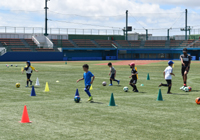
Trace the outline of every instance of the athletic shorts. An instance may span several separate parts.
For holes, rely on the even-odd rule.
[[[87,85],[85,88],[85,90],[90,90],[91,85]]]
[[[130,84],[136,84],[137,82],[137,80],[133,79],[131,79],[130,82]]]
[[[186,70],[187,67],[182,67],[181,71],[182,73],[182,75],[183,77]],[[187,72],[189,73],[190,68],[189,66]]]
[[[172,80],[166,80],[168,85],[171,85],[172,84]]]
[[[110,78],[113,79],[115,79],[115,74],[111,74]]]
[[[27,73],[27,79],[29,79],[30,81],[31,76],[32,75]]]

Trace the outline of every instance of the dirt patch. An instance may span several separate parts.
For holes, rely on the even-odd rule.
[[[163,60],[126,60],[128,61],[124,61],[114,62],[113,65],[127,65],[133,62],[137,65],[144,65],[154,63],[163,62]],[[100,64],[95,64],[98,65],[106,65],[109,63],[102,63]]]

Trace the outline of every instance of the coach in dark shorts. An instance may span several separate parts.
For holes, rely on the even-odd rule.
[[[182,65],[182,67],[181,71],[183,79],[184,85],[186,88],[187,84],[187,74],[189,73],[191,61],[192,58],[191,57],[188,53],[187,55],[187,48],[184,48],[183,51],[183,53],[180,57]]]

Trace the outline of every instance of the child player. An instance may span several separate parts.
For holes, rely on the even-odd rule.
[[[119,86],[120,80],[117,80],[115,79],[116,75],[116,71],[114,67],[113,67],[111,62],[109,62],[108,65],[110,67],[110,71],[109,75],[111,75],[110,78],[110,85],[108,86],[113,86],[112,81],[116,81],[118,84]]]
[[[137,80],[137,76],[138,72],[135,70],[135,63],[132,63],[130,64],[129,65],[132,70],[131,73],[131,76],[128,78],[132,78],[130,81],[129,85],[133,87],[133,91],[135,92],[139,92],[136,86]]]
[[[93,84],[93,82],[95,78],[95,76],[89,71],[89,67],[88,64],[84,64],[83,67],[83,71],[85,71],[83,75],[83,78],[82,78],[78,80],[77,79],[77,83],[82,80],[85,80],[85,87],[84,91],[88,94],[89,98],[88,101],[92,101],[93,99],[93,97],[91,95],[90,90],[89,92],[92,82]]]
[[[31,65],[30,61],[28,61],[26,62],[27,66],[23,69],[22,73],[22,75],[24,71],[26,71],[27,79],[27,86],[26,87],[30,86],[29,85],[29,81],[31,86],[32,85],[32,81],[30,80],[33,70],[37,72],[39,71],[37,70],[33,67]]]
[[[171,90],[172,82],[172,75],[175,76],[175,74],[173,72],[173,68],[172,67],[174,63],[173,61],[169,61],[168,64],[169,66],[164,70],[163,74],[165,78],[165,79],[167,82],[167,84],[162,84],[162,82],[159,86],[159,87],[163,86],[168,87],[168,91],[167,94],[173,94],[169,91]]]

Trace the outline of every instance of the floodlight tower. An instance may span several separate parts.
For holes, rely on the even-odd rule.
[[[47,27],[48,22],[47,24],[48,21],[47,14],[48,7],[47,6],[47,2],[51,0],[45,0],[45,8],[44,6],[45,12],[45,34],[43,35],[48,36],[47,29],[48,31]]]

